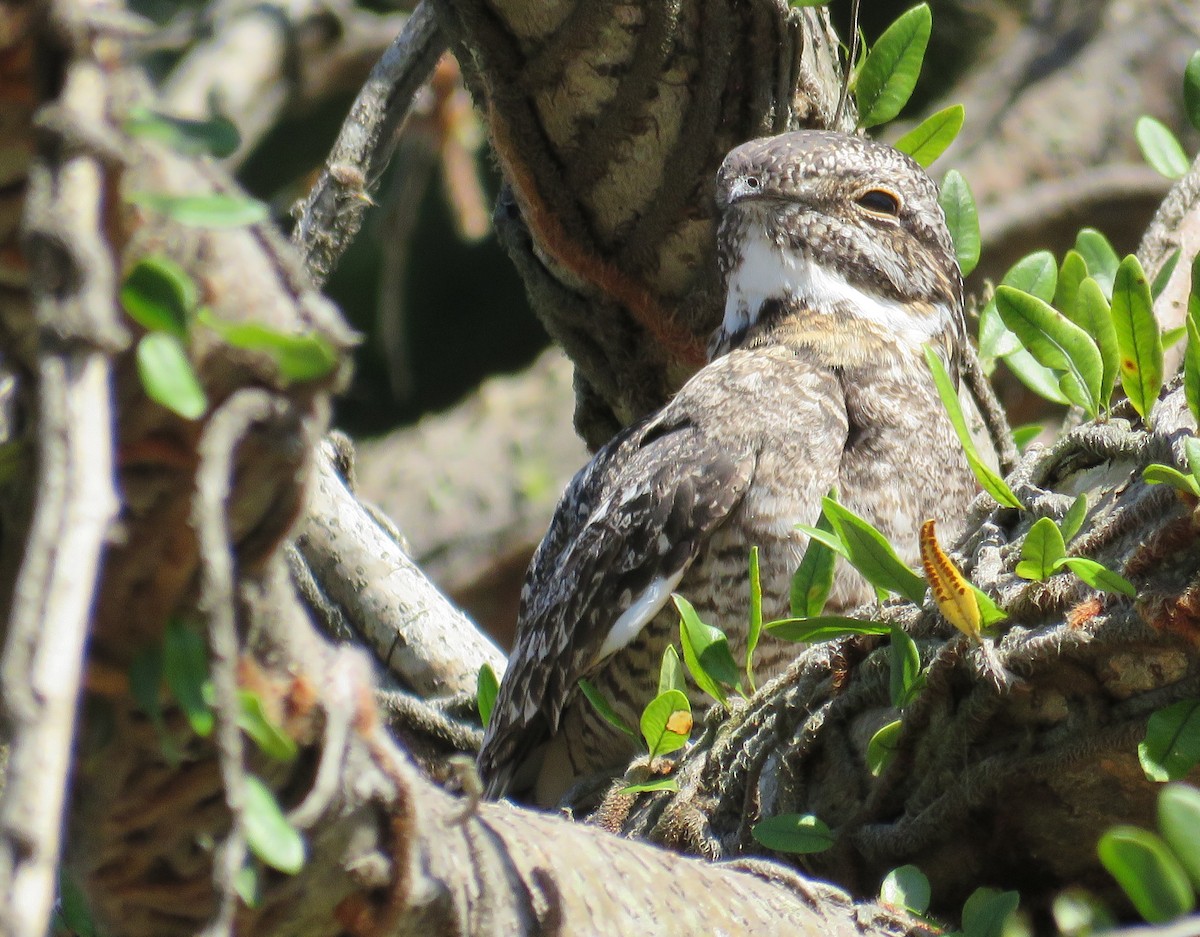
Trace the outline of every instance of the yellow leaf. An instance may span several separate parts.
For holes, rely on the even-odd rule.
[[[679,710],[672,713],[668,719],[665,727],[668,731],[685,736],[689,736],[693,725],[693,718],[690,712],[685,710]]]
[[[934,520],[927,520],[922,526],[920,534],[920,547],[922,562],[932,593],[943,616],[955,627],[974,640],[980,642],[981,615],[977,599],[968,581],[954,565],[937,541]]]

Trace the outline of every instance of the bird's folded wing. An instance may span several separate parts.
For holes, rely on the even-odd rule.
[[[555,730],[564,706],[578,684],[607,657],[632,641],[663,605],[709,534],[722,523],[745,493],[754,471],[754,452],[736,452],[670,406],[659,415],[628,430],[604,447],[569,487],[534,558],[522,594],[516,642],[480,756],[480,770],[494,792],[525,754]]]

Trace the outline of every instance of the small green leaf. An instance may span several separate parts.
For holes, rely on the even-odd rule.
[[[822,852],[833,846],[834,838],[828,826],[812,814],[787,814],[768,818],[752,827],[752,837],[762,845],[778,852],[805,854]]]
[[[889,659],[890,663],[890,698],[893,706],[901,710],[912,701],[922,686],[920,653],[912,637],[896,625],[892,625],[890,632],[891,639]]]
[[[1155,301],[1163,293],[1170,280],[1181,256],[1181,248],[1176,248],[1157,272],[1151,285],[1151,292]]]
[[[1200,888],[1200,790],[1187,784],[1173,783],[1163,788],[1158,798],[1158,822],[1161,833],[1186,871],[1194,887]]]
[[[1014,442],[1020,452],[1024,453],[1029,444],[1039,437],[1045,429],[1045,425],[1031,423],[1015,427],[1011,430]]]
[[[1086,263],[1081,255],[1076,251],[1068,249],[1059,268],[1056,285],[1052,301],[1053,306],[1086,331],[1089,327],[1077,317],[1075,311],[1079,286],[1088,275]]]
[[[837,556],[829,547],[817,540],[810,538],[801,562],[791,580],[790,605],[792,616],[796,618],[811,618],[821,615],[832,587]],[[828,521],[822,514],[818,521],[818,528],[833,533]]]
[[[644,709],[640,721],[640,728],[651,758],[672,753],[684,747],[687,743],[691,727],[690,706],[687,696],[679,690],[671,689],[657,695]],[[677,731],[671,719],[677,713],[685,713],[689,717],[685,720],[689,733]]]
[[[1119,266],[1114,281],[1112,307],[1112,316],[1117,338],[1121,383],[1135,410],[1146,420],[1157,398],[1163,382],[1163,347],[1147,280],[1136,257],[1130,254]]]
[[[1094,339],[1101,358],[1102,368],[1099,391],[1099,398],[1102,408],[1108,408],[1120,367],[1120,350],[1112,312],[1101,288],[1094,278],[1086,277],[1077,288],[1075,314],[1071,320]]]
[[[978,337],[978,353],[981,361],[992,362],[997,358],[1011,354],[1022,349],[1019,340],[1004,324],[996,310],[994,299],[986,303],[980,314]]]
[[[1147,778],[1152,781],[1162,782],[1178,780],[1186,776],[1200,761],[1200,699],[1185,699],[1159,710],[1149,717],[1145,739],[1138,745],[1139,760]]]
[[[1022,578],[1035,581],[1043,581],[1053,574],[1057,561],[1065,556],[1065,546],[1062,533],[1052,519],[1043,517],[1033,524],[1026,536],[1021,549],[1021,559],[1015,570],[1016,574]]]
[[[294,875],[303,868],[305,861],[305,845],[302,836],[285,817],[272,791],[257,777],[247,776],[245,780],[245,794],[244,813],[246,841],[254,855],[268,866],[285,873]]]
[[[635,739],[640,737],[615,710],[599,690],[590,681],[581,678],[578,682],[578,686],[585,697],[600,716],[614,728]]]
[[[876,622],[866,622],[852,618],[840,616],[813,616],[783,619],[767,623],[765,628],[769,634],[778,639],[790,641],[812,643],[854,635],[885,635],[889,633],[889,626]]]
[[[476,702],[482,725],[486,728],[490,722],[490,718],[499,690],[499,682],[491,664],[484,662],[477,673],[476,690]]]
[[[664,651],[660,666],[660,672],[657,693],[661,695],[669,690],[677,690],[686,693],[686,682],[682,662],[673,644],[668,644]]]
[[[690,602],[677,594],[671,594],[681,617],[680,631],[684,662],[699,688],[724,706],[728,706],[728,698],[722,686],[736,687],[738,683],[738,669],[729,649],[727,638],[723,632],[701,621]]]
[[[1014,891],[1001,892],[992,888],[981,887],[976,889],[968,898],[964,905],[962,916],[962,927],[965,937],[1002,937],[1006,923],[1018,908],[1020,897],[1018,892]]]
[[[875,732],[868,743],[866,758],[868,768],[872,776],[878,777],[895,756],[902,727],[902,720],[895,720],[888,723]]]
[[[1080,494],[1075,499],[1059,526],[1064,542],[1068,542],[1075,537],[1081,528],[1085,519],[1088,507],[1086,495]]]
[[[1101,862],[1125,892],[1139,914],[1150,923],[1163,923],[1190,912],[1195,904],[1195,894],[1185,872],[1164,841],[1151,832],[1133,826],[1119,825],[1105,832],[1100,839],[1097,849]]]
[[[964,107],[960,104],[947,107],[930,116],[895,142],[894,147],[912,157],[918,164],[927,169],[946,150],[956,137],[963,126],[965,115]]]
[[[1075,245],[1075,249],[1085,260],[1089,274],[1096,280],[1107,297],[1111,296],[1113,282],[1119,263],[1119,257],[1107,239],[1097,229],[1085,228],[1078,233]]]
[[[149,332],[139,340],[136,353],[139,378],[148,397],[184,419],[196,420],[206,412],[208,405],[207,398],[192,367],[185,348],[177,337],[166,332]]]
[[[193,280],[178,264],[166,257],[154,256],[141,259],[126,276],[120,291],[120,300],[126,312],[147,331],[166,331],[183,341],[187,336],[190,317],[197,300],[197,289]]]
[[[883,881],[880,893],[881,900],[888,904],[905,909],[914,914],[921,915],[928,910],[931,893],[929,879],[914,865],[905,865],[890,871]]]
[[[924,601],[926,586],[925,581],[899,559],[891,545],[871,524],[831,498],[825,497],[822,502],[824,512],[835,532],[846,547],[851,564],[875,587],[901,595],[919,605]]]
[[[274,359],[283,377],[290,381],[301,382],[323,378],[337,366],[338,355],[329,343],[315,334],[295,334],[281,332],[253,322],[229,322],[219,319],[207,310],[201,310],[197,320],[214,330],[229,345],[247,350],[267,353]]]
[[[240,137],[236,126],[224,116],[213,116],[206,120],[198,120],[176,117],[143,107],[134,108],[123,124],[123,130],[132,136],[153,140],[187,155],[201,155],[210,154],[218,158],[223,158],[233,154],[240,144]]]
[[[964,177],[955,170],[949,170],[944,178],[939,196],[939,203],[945,215],[962,276],[967,277],[976,267],[981,253],[981,240],[977,208],[972,192]]]
[[[1196,497],[1200,499],[1200,486],[1194,476],[1184,474],[1170,466],[1155,463],[1146,466],[1143,472],[1143,480],[1149,484],[1167,484],[1176,489]]]
[[[298,747],[295,740],[288,735],[282,728],[269,718],[258,695],[248,690],[239,690],[239,703],[238,725],[254,741],[261,751],[269,757],[279,761],[289,762],[298,755]]]
[[[1190,472],[1194,480],[1200,483],[1200,439],[1194,436],[1187,436],[1183,441],[1185,458]]]
[[[762,591],[759,564],[759,548],[752,545],[749,556],[749,578],[750,598],[749,621],[744,666],[748,684],[752,691],[756,688],[753,673],[753,656],[761,635],[763,626],[762,603]]]
[[[1100,591],[1124,595],[1132,599],[1136,597],[1136,589],[1127,579],[1096,561],[1088,558],[1067,556],[1060,559],[1056,564],[1056,569],[1065,566],[1088,585]]]
[[[1181,145],[1171,130],[1160,121],[1152,117],[1144,115],[1137,120],[1135,127],[1135,135],[1144,159],[1157,172],[1169,179],[1178,179],[1186,175],[1189,168],[1189,162]]]
[[[261,902],[262,896],[261,882],[257,865],[251,860],[235,874],[233,883],[234,889],[245,905],[250,908],[257,908]]]
[[[1004,621],[1008,618],[1008,614],[996,604],[992,598],[980,589],[972,584],[971,587],[976,597],[980,612],[982,626],[986,628]]]
[[[619,793],[628,794],[663,791],[679,791],[678,780],[674,777],[664,777],[652,781],[630,784],[622,788]]]
[[[922,4],[903,14],[888,27],[871,49],[859,70],[854,91],[860,115],[859,126],[867,128],[887,122],[895,117],[907,102],[917,82],[931,30],[932,18],[928,5]]]
[[[1001,505],[1019,509],[1021,504],[1005,481],[981,459],[966,423],[958,394],[940,357],[932,347],[925,345],[924,352],[943,406],[959,440],[970,467],[981,487]]]
[[[1184,325],[1162,330],[1161,339],[1164,351],[1168,351],[1182,340],[1186,336],[1187,332],[1186,325]]]
[[[835,532],[827,528],[828,522],[823,513],[820,517],[818,526],[798,524],[794,528],[808,536],[810,541],[820,544],[838,556],[849,559],[848,549]]]
[[[1194,419],[1200,424],[1200,325],[1194,316],[1189,313],[1185,320],[1188,336],[1188,341],[1184,358],[1184,386],[1186,401]]]
[[[270,218],[266,204],[246,197],[220,194],[176,196],[153,193],[134,193],[127,199],[131,203],[164,215],[185,226],[212,229],[223,229],[243,227],[264,222]]]
[[[1200,51],[1196,51],[1190,58],[1184,72],[1183,93],[1186,114],[1193,127],[1200,131]]]
[[[1007,286],[999,286],[996,293],[997,308],[1006,325],[1016,333],[1025,347],[1041,365],[1062,373],[1059,379],[1059,388],[1068,399],[1082,408],[1093,420],[1099,414],[1099,393],[1103,372],[1103,361],[1095,342],[1081,329],[1038,297]]]
[[[1065,405],[1069,402],[1059,389],[1057,377],[1022,348],[1020,341],[1003,322],[996,309],[996,301],[994,295],[981,313],[981,329],[985,320],[999,323],[1000,334],[1005,338],[997,343],[996,354],[1002,356],[1011,371],[1029,388],[1047,400]],[[1053,255],[1048,251],[1038,251],[1024,257],[1011,267],[1002,279],[1000,285],[1014,287],[1049,303],[1056,293],[1058,271]]]
[[[214,714],[206,699],[205,684],[209,681],[208,656],[204,638],[177,619],[171,619],[166,626],[163,651],[163,671],[168,688],[183,710],[193,731],[201,737],[207,737],[212,731],[214,724]]]
[[[1115,929],[1116,925],[1112,915],[1097,898],[1078,886],[1072,886],[1056,895],[1052,904],[1052,913],[1054,922],[1061,937],[1086,937]]]
[[[51,933],[58,937],[64,933],[72,937],[97,937],[97,928],[83,890],[72,876],[60,867],[58,878],[58,898],[55,919],[52,923]]]

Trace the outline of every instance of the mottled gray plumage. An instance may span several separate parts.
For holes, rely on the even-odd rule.
[[[735,657],[744,649],[748,605],[747,560],[751,545],[759,546],[766,616],[787,614],[789,583],[807,542],[794,526],[816,522],[822,496],[836,487],[841,501],[873,522],[914,565],[920,522],[933,516],[951,537],[976,487],[927,371],[921,345],[933,343],[952,367],[963,335],[961,280],[934,185],[918,165],[892,148],[863,139],[825,132],[798,132],[743,144],[728,155],[718,175],[719,259],[727,293],[726,315],[711,344],[711,360],[660,412],[618,434],[572,481],[534,558],[523,590],[516,642],[480,755],[479,766],[491,796],[534,786],[536,800],[553,801],[571,781],[594,771],[622,768],[636,750],[634,742],[602,722],[576,688],[580,677],[590,679],[632,726],[655,691],[660,655],[678,627],[670,591],[689,597],[703,618],[727,631]],[[870,600],[873,592],[854,570],[840,565],[828,607],[838,612]],[[778,672],[795,649],[764,639],[755,665],[760,673]]]

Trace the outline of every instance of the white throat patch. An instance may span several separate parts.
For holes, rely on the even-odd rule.
[[[749,236],[741,246],[741,260],[730,276],[722,330],[727,337],[743,333],[756,322],[763,303],[769,299],[792,298],[812,308],[839,308],[847,314],[881,326],[902,342],[917,348],[944,329],[950,312],[942,307],[936,315],[918,315],[896,300],[886,298],[852,285],[837,271],[815,263],[805,255],[784,250],[770,241],[759,231]]]

